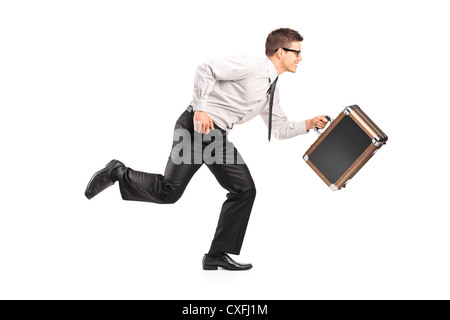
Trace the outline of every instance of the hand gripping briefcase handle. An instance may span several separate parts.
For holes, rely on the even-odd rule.
[[[317,124],[314,128],[314,130],[320,137],[321,133],[319,131],[318,126],[317,128]],[[331,124],[331,123],[333,120],[330,116],[326,115],[323,116],[328,119],[330,124]]]

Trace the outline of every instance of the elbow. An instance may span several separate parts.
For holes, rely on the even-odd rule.
[[[294,130],[284,129],[286,130],[276,130],[272,133],[272,137],[278,140],[284,140],[292,138],[301,134],[302,134],[302,132],[298,132]]]
[[[272,132],[271,137],[277,140],[283,140],[288,138],[287,134],[285,133],[283,134],[279,131],[281,130],[275,130],[273,131]]]
[[[211,63],[205,62],[200,64],[199,64],[196,69],[197,76],[198,75],[209,76],[213,79],[215,79],[215,76]]]

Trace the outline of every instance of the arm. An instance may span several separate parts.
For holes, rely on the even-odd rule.
[[[323,116],[318,116],[314,118],[298,122],[290,121],[288,119],[281,108],[279,104],[279,96],[278,88],[275,89],[272,117],[272,136],[275,138],[280,140],[295,137],[295,136],[307,133],[317,125],[320,130],[325,127],[328,120]],[[268,123],[269,112],[268,107],[261,115],[267,127]]]
[[[213,89],[216,81],[236,81],[244,79],[251,73],[256,66],[254,61],[248,57],[240,56],[235,57],[225,58],[212,60],[199,65],[197,68],[194,82],[193,99],[192,106],[194,111],[203,111],[207,112],[208,96]]]
[[[198,132],[208,134],[210,129],[214,129],[212,120],[207,113],[208,105],[208,96],[213,89],[216,81],[236,81],[244,79],[251,73],[255,65],[251,59],[241,56],[236,57],[226,58],[212,60],[199,65],[197,68],[194,83],[192,107],[195,112],[194,117],[194,130]]]

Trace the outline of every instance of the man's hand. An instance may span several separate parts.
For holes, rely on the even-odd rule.
[[[328,123],[328,119],[321,115],[322,116],[317,116],[312,119],[309,119],[305,121],[305,125],[307,130],[313,129],[317,124],[318,129],[323,129],[326,125]]]
[[[200,133],[205,134],[209,134],[211,128],[212,131],[214,128],[213,121],[206,112],[199,111],[195,111],[193,120],[194,122],[194,130]]]

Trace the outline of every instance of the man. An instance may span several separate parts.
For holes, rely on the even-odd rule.
[[[214,175],[223,188],[229,192],[221,210],[217,228],[209,252],[203,256],[203,270],[216,270],[220,267],[229,270],[247,270],[252,268],[252,264],[240,264],[231,259],[228,254],[239,255],[256,193],[255,186],[247,166],[233,144],[228,141],[227,134],[235,124],[244,123],[259,114],[269,128],[269,140],[272,135],[278,139],[290,138],[307,132],[316,126],[321,129],[325,127],[327,119],[321,116],[299,122],[292,122],[287,119],[279,104],[279,94],[276,85],[279,75],[287,71],[295,73],[301,59],[301,42],[303,38],[298,32],[287,28],[281,28],[269,33],[266,42],[266,58],[256,58],[240,56],[209,61],[198,66],[194,83],[193,100],[187,109],[180,117],[175,126],[173,147],[164,175],[139,172],[127,167],[121,161],[113,160],[91,178],[84,195],[90,199],[118,181],[122,198],[126,200],[143,201],[157,203],[175,203],[182,195],[191,178],[204,163]]]

